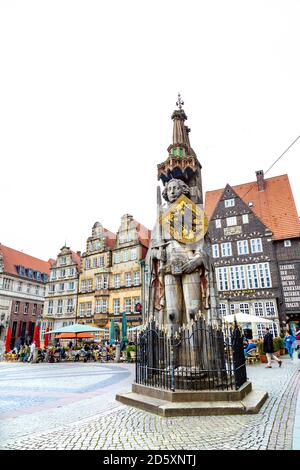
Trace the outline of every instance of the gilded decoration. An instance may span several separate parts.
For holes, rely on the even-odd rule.
[[[164,230],[165,234],[169,234],[169,238],[177,240],[181,243],[188,244],[194,243],[204,238],[208,228],[208,222],[204,211],[199,204],[197,204],[190,200],[186,195],[182,194],[174,203],[170,205],[166,211],[160,215],[159,221]]]

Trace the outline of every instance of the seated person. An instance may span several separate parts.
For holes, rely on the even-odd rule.
[[[248,340],[243,334],[242,336],[242,340],[244,349],[246,349],[248,345]]]
[[[252,342],[254,341],[250,339],[249,338],[248,345],[244,350],[245,357],[250,357],[251,355],[247,353],[252,350],[257,348],[256,343]]]

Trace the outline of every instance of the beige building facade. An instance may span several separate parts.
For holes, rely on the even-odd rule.
[[[50,277],[47,284],[43,317],[41,328],[41,339],[43,340],[45,331],[47,327],[51,330],[72,324],[76,322],[78,287],[78,281],[80,269],[80,252],[73,252],[68,246],[63,246],[50,270]]]

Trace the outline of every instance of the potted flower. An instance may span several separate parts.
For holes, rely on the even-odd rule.
[[[264,340],[262,339],[258,339],[256,345],[257,343],[257,350],[260,356],[260,359],[262,363],[268,363],[266,355],[264,352]]]
[[[285,355],[286,353],[285,347],[284,344],[284,338],[282,337],[280,337],[280,355]]]
[[[274,352],[273,354],[278,357],[280,356],[281,339],[280,337],[275,337],[273,340]]]

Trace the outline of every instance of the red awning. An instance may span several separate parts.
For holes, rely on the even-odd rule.
[[[84,338],[94,338],[94,335],[88,332],[84,332],[82,333],[61,333],[55,336],[55,339],[74,339],[79,338],[77,339]]]

